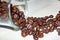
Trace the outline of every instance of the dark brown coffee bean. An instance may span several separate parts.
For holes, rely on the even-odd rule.
[[[33,21],[36,22],[37,20],[36,16],[35,18],[34,16]]]
[[[19,15],[18,14],[14,14],[13,17],[15,19],[19,19]]]
[[[39,17],[37,21],[40,26],[43,25],[42,19],[40,18]]]
[[[53,15],[50,15],[49,18],[53,18]]]
[[[48,16],[45,16],[45,20],[49,18]]]
[[[15,25],[19,26],[19,24],[18,20],[16,20],[14,19],[13,21]]]
[[[60,16],[60,14],[57,14],[56,18],[59,18]]]
[[[60,21],[60,13],[58,13],[56,17],[56,19]]]
[[[24,14],[24,12],[23,11],[19,11],[19,16],[25,15]]]
[[[27,23],[30,24],[34,23],[33,22],[33,17],[28,17],[27,19]]]
[[[50,17],[46,16],[44,17],[43,17],[40,19],[46,20]]]
[[[28,29],[33,29],[32,26],[33,25],[27,24],[26,25]]]
[[[15,6],[12,7],[12,12],[19,14],[19,9]]]
[[[21,31],[21,35],[24,37],[28,36],[26,35],[28,34],[24,31]]]
[[[43,33],[44,32],[39,32],[38,37],[41,38],[44,36]]]
[[[25,18],[21,18],[20,17],[19,22],[22,23],[24,22],[25,24],[26,20]]]
[[[33,34],[33,30],[28,30],[28,34],[31,35]]]
[[[35,35],[33,36],[34,40],[38,40],[38,36],[37,38]]]
[[[52,26],[51,28],[50,26],[49,32],[53,32],[54,30],[54,26]]]
[[[49,32],[48,28],[44,28],[43,31],[45,34],[49,33]]]
[[[47,25],[51,27],[52,26],[54,26],[54,22],[53,19],[49,19],[47,22]]]
[[[60,26],[60,21],[56,21],[55,24],[58,26]]]
[[[37,26],[37,22],[33,22],[32,26],[35,27]]]
[[[27,23],[20,23],[19,25],[24,28],[26,27],[25,24]]]

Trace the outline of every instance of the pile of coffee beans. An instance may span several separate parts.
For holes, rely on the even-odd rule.
[[[56,16],[55,19],[53,15],[42,17],[31,17],[25,18],[24,12],[19,10],[16,6],[13,6],[11,7],[12,11],[11,9],[12,14],[11,12],[12,18],[12,19],[15,25],[20,27],[21,31],[21,35],[24,37],[26,37],[28,35],[33,35],[34,40],[38,40],[38,38],[40,38],[44,37],[44,33],[47,34],[50,32],[52,32],[56,29],[58,33],[59,36],[60,34],[60,27],[59,29],[60,23],[60,10],[59,12]]]
[[[0,17],[6,18],[8,15],[8,3],[4,1],[2,1],[0,0]]]
[[[19,11],[19,9],[15,6],[11,6],[11,16],[14,23],[18,26],[19,26],[25,23],[26,19],[25,20],[24,12],[23,11]]]

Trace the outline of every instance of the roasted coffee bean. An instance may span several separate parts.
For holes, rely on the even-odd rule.
[[[27,35],[26,31],[23,31],[22,29],[21,34],[23,37],[26,37]]]
[[[60,21],[60,14],[59,12],[56,16],[56,19]]]
[[[42,20],[46,20],[50,17],[48,16],[44,16],[46,17],[41,17]]]
[[[37,26],[37,22],[33,22],[32,26],[35,27]]]
[[[42,19],[40,18],[38,18],[37,21],[40,26],[43,25]]]
[[[52,26],[54,26],[54,22],[53,19],[49,19],[47,22],[47,25],[51,27]]]
[[[37,38],[35,34],[34,37],[33,35],[34,40],[38,40],[38,36]]]
[[[43,33],[44,32],[39,32],[38,37],[41,38],[44,36]]]
[[[19,14],[19,9],[15,6],[12,7],[12,12]]]
[[[15,19],[19,19],[19,15],[18,14],[14,14],[13,17]]]
[[[53,26],[49,28],[49,32],[53,32],[54,30],[54,26]]]
[[[50,15],[49,18],[53,18],[53,15]]]
[[[29,35],[32,35],[33,34],[33,30],[29,30],[27,31]]]
[[[19,12],[19,16],[21,16],[25,14],[23,13],[25,12],[21,11]]]
[[[19,21],[21,23],[25,23],[26,21],[26,19],[24,18],[20,18]]]
[[[33,29],[32,26],[33,25],[27,24],[26,25],[28,29]]]
[[[49,32],[48,28],[44,28],[43,31],[45,34],[48,34]]]
[[[18,20],[14,19],[13,20],[14,24],[17,26],[19,26],[19,24]]]
[[[25,24],[27,23],[20,23],[19,25],[20,27],[25,28],[26,27]]]
[[[60,21],[57,21],[55,22],[56,26],[60,26]]]
[[[33,18],[31,17],[30,19],[28,16],[27,21],[27,23],[30,24],[34,23],[33,22]]]
[[[33,21],[36,22],[37,20],[36,16],[35,18],[34,16]]]

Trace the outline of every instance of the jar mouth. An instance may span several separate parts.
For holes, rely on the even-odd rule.
[[[10,24],[15,30],[20,30],[20,27],[14,24],[12,17],[11,17],[12,15],[11,15],[11,4],[12,4],[12,6],[16,6],[19,9],[19,11],[23,11],[25,13],[25,9],[23,8],[26,6],[23,7],[22,5],[15,5],[12,3],[10,2],[10,4],[8,5],[9,11],[8,15],[9,15],[9,22]],[[25,4],[24,5],[25,5]]]

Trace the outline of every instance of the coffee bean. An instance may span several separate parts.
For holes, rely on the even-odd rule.
[[[17,14],[12,15],[15,17],[12,18],[16,19],[19,19],[19,15]]]
[[[53,15],[50,15],[49,18],[53,18]]]
[[[52,26],[51,28],[50,26],[49,32],[53,32],[54,30],[54,26]]]
[[[26,31],[21,31],[21,35],[24,37],[28,36],[27,35]]]
[[[35,35],[33,36],[34,40],[38,40],[38,36],[37,38]]]
[[[49,33],[49,32],[48,28],[44,28],[43,31],[45,34]]]
[[[44,36],[43,33],[44,32],[39,32],[38,37],[41,38]]]
[[[33,31],[32,30],[28,30],[28,34],[31,35],[33,34]]]

